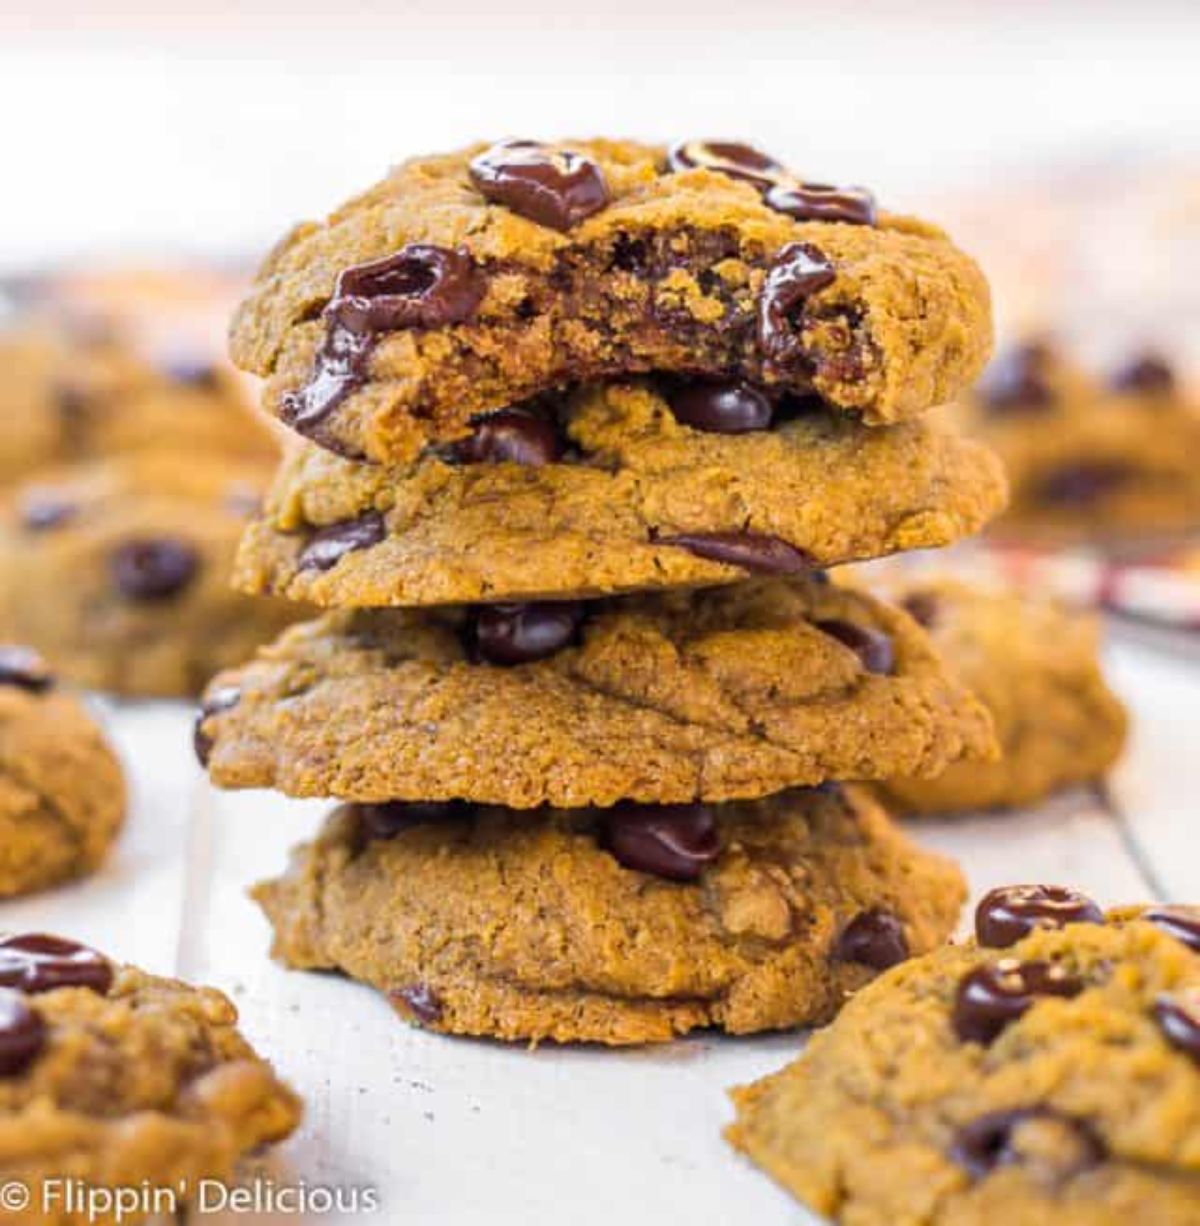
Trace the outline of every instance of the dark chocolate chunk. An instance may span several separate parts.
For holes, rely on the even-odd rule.
[[[898,917],[886,909],[875,907],[859,913],[843,928],[836,941],[833,952],[835,960],[860,964],[882,971],[907,959],[911,955],[904,928]]]
[[[761,293],[758,309],[758,341],[760,350],[769,365],[785,366],[805,358],[801,342],[801,330],[796,316],[809,296],[833,283],[837,275],[834,266],[817,247],[809,243],[792,243],[783,248],[772,265]]]
[[[1200,952],[1200,908],[1185,906],[1159,906],[1148,909],[1137,918],[1156,926],[1196,952]]]
[[[1154,1011],[1159,1025],[1169,1042],[1192,1058],[1195,1062],[1200,1063],[1200,991],[1193,989],[1184,993],[1160,995],[1155,1004]]]
[[[834,638],[855,652],[866,670],[874,674],[891,675],[894,671],[896,662],[894,645],[890,637],[881,631],[838,619],[825,619],[814,623],[822,632]]]
[[[103,995],[108,992],[113,980],[113,968],[107,959],[93,949],[67,939],[44,934],[26,934],[0,939],[0,986],[34,994],[66,987],[86,988]]]
[[[976,1180],[985,1178],[999,1166],[1027,1164],[1053,1168],[1046,1171],[1055,1183],[1102,1162],[1106,1155],[1106,1147],[1085,1121],[1048,1107],[1036,1106],[990,1112],[977,1118],[959,1129],[949,1151],[950,1158]],[[1034,1130],[1053,1130],[1050,1144],[1039,1144]]]
[[[467,811],[468,806],[457,802],[388,802],[353,806],[362,830],[369,839],[388,840],[408,829],[461,816]]]
[[[0,1076],[14,1076],[25,1070],[41,1051],[45,1042],[45,1025],[39,1013],[32,1009],[18,992],[8,989],[0,989]]]
[[[241,691],[237,686],[229,685],[219,687],[207,694],[197,716],[193,731],[193,745],[197,759],[202,767],[207,767],[213,747],[212,738],[203,731],[203,723],[212,716],[236,706],[241,696]]]
[[[921,625],[928,629],[932,628],[937,621],[940,603],[935,593],[931,592],[914,592],[907,595],[901,602],[902,607]]]
[[[131,540],[116,548],[110,555],[109,566],[113,581],[122,595],[133,601],[150,602],[169,599],[182,593],[193,581],[200,569],[200,556],[192,545],[176,538],[163,537]]]
[[[689,140],[678,142],[668,152],[668,167],[674,171],[701,168],[717,171],[734,178],[745,180],[761,188],[788,181],[790,177],[784,167],[773,158],[745,143],[726,141]]]
[[[840,188],[823,184],[793,184],[781,183],[773,186],[765,193],[764,200],[771,208],[802,221],[825,221],[874,226],[877,221],[877,209],[873,193],[858,187]]]
[[[992,890],[983,897],[976,908],[975,923],[976,935],[980,945],[993,948],[1007,948],[1037,929],[1057,929],[1076,923],[1103,924],[1104,916],[1100,907],[1088,897],[1068,887],[1032,884],[1001,887]]]
[[[402,1008],[420,1022],[427,1025],[435,1025],[440,1021],[443,1014],[443,1005],[436,993],[427,985],[418,983],[394,990],[390,995]]]
[[[450,445],[446,457],[456,463],[512,463],[525,466],[538,467],[556,462],[561,459],[564,449],[562,440],[554,424],[541,414],[524,408],[514,407],[489,414],[477,420],[471,435]]]
[[[72,499],[51,489],[39,489],[35,488],[25,492],[20,501],[18,511],[22,527],[31,532],[48,531],[62,526],[78,514],[79,506]]]
[[[1174,392],[1176,385],[1175,375],[1169,363],[1157,353],[1147,352],[1134,357],[1114,371],[1110,380],[1110,386],[1114,391],[1150,395],[1169,395]]]
[[[962,1040],[988,1045],[1010,1024],[1023,1016],[1040,996],[1074,997],[1083,990],[1084,983],[1053,963],[1040,961],[1022,962],[1011,958],[980,966],[964,977],[957,990],[953,1018],[955,1031]]]
[[[512,140],[496,144],[470,162],[470,176],[475,186],[489,201],[506,206],[519,215],[563,233],[607,206],[611,197],[600,166],[589,158],[568,150],[552,150],[537,142]]]
[[[1055,403],[1056,395],[1047,377],[1047,370],[1053,357],[1048,346],[1041,342],[1029,342],[1012,347],[990,364],[978,384],[978,393],[989,410],[997,414],[1026,411],[1042,411]]]
[[[386,526],[382,515],[377,512],[369,512],[359,517],[330,525],[314,533],[299,554],[297,560],[297,570],[328,571],[346,554],[373,546],[381,542],[386,535]]]
[[[34,649],[25,646],[0,644],[0,686],[12,686],[36,693],[44,692],[53,686],[55,679],[45,659]]]
[[[695,381],[669,389],[667,398],[674,416],[680,423],[705,432],[734,434],[765,430],[770,427],[773,416],[773,403],[763,392],[743,382],[719,382]]]
[[[717,532],[713,533],[689,533],[655,537],[656,544],[682,548],[704,559],[737,567],[752,573],[775,574],[797,574],[809,571],[813,568],[812,559],[803,551],[776,537],[748,532]]]
[[[699,804],[657,805],[622,804],[604,812],[601,821],[601,842],[624,868],[682,882],[695,881],[719,856],[721,848],[718,824],[710,808]]]
[[[533,603],[480,606],[475,612],[473,628],[473,643],[478,658],[493,665],[512,666],[533,662],[553,655],[575,642],[584,616],[584,607],[576,602],[537,602]]]
[[[435,328],[462,322],[474,316],[487,288],[469,253],[425,244],[410,244],[391,256],[343,270],[337,279],[334,295],[323,311],[327,330],[307,384],[284,397],[281,408],[283,418],[299,432],[311,435],[341,402],[366,382],[370,355],[380,333],[413,328]]]
[[[1037,499],[1047,504],[1060,506],[1087,505],[1116,492],[1136,477],[1136,470],[1132,465],[1120,460],[1085,462],[1067,465],[1052,471],[1038,483],[1035,493]]]

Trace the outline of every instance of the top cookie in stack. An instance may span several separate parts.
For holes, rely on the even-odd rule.
[[[921,416],[974,378],[990,347],[988,291],[976,267],[931,226],[879,213],[867,192],[808,185],[748,146],[690,142],[669,151],[601,140],[552,146],[515,141],[410,163],[321,225],[301,226],[271,257],[234,323],[234,356],[267,379],[266,405],[303,436],[241,548],[239,583],[336,609],[212,682],[197,730],[197,749],[217,783],[348,801],[282,879],[259,888],[280,956],[293,966],[339,968],[385,990],[404,1015],[441,1030],[509,1038],[642,1042],[713,1024],[738,1033],[823,1020],[875,972],[949,934],[964,892],[956,867],[909,844],[870,799],[837,781],[935,775],[954,762],[995,752],[987,713],[945,669],[911,617],[825,581],[823,567],[954,540],[979,528],[1004,503],[1004,478],[989,452]]]
[[[736,581],[749,571],[788,572],[947,543],[975,531],[1002,506],[1003,478],[990,454],[920,416],[968,386],[987,357],[991,336],[987,286],[975,265],[931,225],[878,211],[868,192],[808,185],[748,146],[688,141],[669,151],[626,142],[591,141],[552,146],[513,141],[408,163],[322,224],[300,225],[269,258],[233,325],[233,353],[243,367],[267,377],[266,406],[318,446],[302,447],[285,469],[241,556],[241,585],[325,604],[409,605],[561,597]]]

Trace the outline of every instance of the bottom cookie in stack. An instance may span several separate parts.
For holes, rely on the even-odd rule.
[[[825,1022],[876,973],[942,942],[954,928],[965,890],[955,865],[910,843],[862,790],[827,785],[722,805],[618,805],[611,809],[517,811],[459,804],[343,806],[332,814],[316,841],[296,849],[288,874],[254,891],[275,929],[274,954],[292,968],[340,970],[385,992],[400,1014],[438,1031],[521,1040],[587,1041],[615,1045],[662,1041],[702,1026],[743,1033]]]

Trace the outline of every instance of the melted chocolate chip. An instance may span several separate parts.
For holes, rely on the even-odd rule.
[[[561,459],[564,450],[563,443],[555,426],[544,416],[527,409],[514,407],[489,414],[476,422],[472,435],[456,442],[447,449],[447,458],[456,463],[512,463],[525,466],[538,467],[556,462]]]
[[[668,152],[668,167],[674,171],[701,168],[717,171],[734,178],[744,180],[763,188],[787,181],[790,177],[784,167],[773,158],[745,143],[721,141],[687,140],[676,143]]]
[[[706,867],[716,861],[721,849],[718,824],[710,808],[702,805],[645,805],[623,804],[603,813],[600,841],[623,867],[676,881],[688,882],[697,880]]]
[[[773,416],[773,404],[763,392],[743,382],[700,382],[686,384],[670,390],[667,397],[673,414],[680,423],[701,431],[726,434],[734,434],[765,430],[770,427]]]
[[[20,499],[19,514],[21,524],[27,531],[40,532],[55,529],[70,521],[79,511],[78,505],[66,496],[49,489],[42,490],[34,489],[26,492]]]
[[[1027,1163],[1052,1167],[1047,1173],[1057,1180],[1066,1178],[1103,1161],[1107,1148],[1084,1121],[1048,1107],[1029,1107],[990,1112],[959,1128],[948,1155],[974,1179],[983,1179],[999,1166]],[[1054,1131],[1049,1147],[1039,1146],[1032,1127],[1027,1124]]]
[[[203,768],[208,766],[213,746],[212,738],[203,731],[203,724],[210,717],[233,707],[240,701],[241,692],[238,687],[230,685],[216,688],[206,695],[199,712],[193,730],[193,746],[198,761]]]
[[[413,827],[446,820],[464,814],[466,806],[457,802],[389,802],[374,804],[361,804],[354,807],[362,831],[369,839],[388,840]]]
[[[0,989],[0,1076],[12,1076],[18,1074],[28,1067],[41,1051],[45,1042],[45,1025],[39,1013],[32,1009],[19,993],[8,989]]]
[[[816,627],[854,651],[867,671],[875,674],[890,675],[894,672],[896,663],[894,646],[890,637],[880,631],[838,619],[828,619],[815,622]]]
[[[901,605],[917,623],[928,629],[932,628],[937,621],[940,603],[936,594],[929,592],[915,592],[909,594],[901,601]]]
[[[758,345],[767,363],[774,366],[784,366],[804,357],[799,327],[794,316],[808,297],[832,283],[837,278],[834,266],[817,247],[808,243],[792,243],[782,249],[768,273],[758,306]]]
[[[468,252],[412,243],[391,256],[343,270],[337,280],[333,297],[323,311],[327,330],[307,384],[284,397],[281,409],[284,419],[299,432],[311,435],[342,401],[366,382],[370,357],[379,333],[416,328],[436,328],[463,322],[473,316],[484,296],[485,284]]]
[[[116,548],[109,557],[109,566],[112,579],[121,594],[130,600],[148,602],[169,599],[183,592],[195,578],[200,568],[200,557],[193,546],[174,537],[134,539]]]
[[[1104,922],[1103,912],[1097,904],[1081,893],[1067,887],[1035,884],[1006,886],[991,890],[979,902],[975,915],[975,931],[980,945],[993,948],[1007,948],[1037,929],[1058,929],[1073,923],[1100,924]]]
[[[1113,460],[1068,465],[1050,472],[1038,485],[1034,496],[1039,500],[1050,505],[1087,505],[1115,492],[1128,483],[1137,474],[1133,466],[1122,461]]]
[[[470,163],[470,176],[475,186],[489,201],[506,206],[519,215],[545,226],[564,232],[606,207],[611,197],[601,169],[593,160],[572,151],[557,151],[533,141],[506,141],[493,146]]]
[[[656,544],[682,548],[704,559],[738,567],[751,573],[774,574],[797,574],[811,571],[813,564],[811,558],[801,550],[776,537],[754,533],[727,532],[723,533],[690,533],[656,537]]]
[[[17,645],[0,645],[0,686],[11,686],[37,693],[45,692],[53,686],[55,678],[44,658],[35,649]]]
[[[1176,381],[1172,368],[1159,354],[1145,353],[1136,356],[1114,371],[1110,380],[1110,386],[1114,391],[1148,395],[1170,395],[1175,391]]]
[[[993,964],[985,964],[972,971],[961,981],[956,996],[953,1020],[955,1031],[962,1040],[989,1045],[1007,1026],[1021,1017],[1041,996],[1073,997],[1083,990],[1084,983],[1053,963],[1040,961],[1021,962],[1015,959],[1003,959]]]
[[[382,515],[376,512],[369,512],[357,518],[339,522],[328,526],[314,533],[297,557],[297,569],[324,571],[331,569],[346,554],[373,546],[381,542],[386,535],[386,527]]]
[[[1025,411],[1041,411],[1053,405],[1056,399],[1055,393],[1047,378],[1047,369],[1052,357],[1047,346],[1039,342],[1029,342],[1010,349],[990,365],[978,384],[978,393],[989,410],[997,414]]]
[[[429,986],[424,984],[413,984],[394,990],[390,995],[396,1001],[419,1022],[428,1025],[435,1025],[442,1019],[443,1007],[441,1000]]]
[[[883,971],[907,959],[911,953],[902,923],[892,912],[876,907],[860,913],[849,922],[838,936],[833,952],[835,960],[860,964]]]
[[[768,207],[802,221],[823,221],[874,226],[877,221],[877,209],[873,194],[863,188],[839,188],[822,184],[790,184],[782,183],[771,187],[764,195]]]
[[[576,602],[541,602],[537,603],[491,605],[479,607],[475,614],[472,637],[476,654],[482,661],[499,666],[512,666],[528,663],[552,656],[575,641],[584,616],[584,607]]]
[[[0,939],[0,986],[35,994],[66,987],[86,988],[103,995],[108,992],[113,980],[113,970],[107,959],[94,950],[70,940],[43,934],[27,934]]]
[[[1143,921],[1151,923],[1196,952],[1200,952],[1200,908],[1180,906],[1160,906],[1151,908],[1141,914],[1138,918]]]
[[[1171,1044],[1200,1064],[1200,991],[1193,990],[1182,994],[1165,994],[1160,996],[1154,1006],[1155,1017],[1165,1036]]]

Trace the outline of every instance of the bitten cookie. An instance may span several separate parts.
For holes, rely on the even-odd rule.
[[[249,406],[234,374],[204,359],[184,354],[165,356],[157,364],[136,352],[120,335],[96,319],[80,320],[48,318],[20,321],[0,333],[0,363],[6,375],[0,389],[0,483],[27,479],[39,468],[145,450],[175,450],[181,457],[200,451],[269,462],[279,450],[265,419]]]
[[[735,581],[754,571],[793,571],[949,543],[980,528],[1004,505],[1005,485],[999,465],[986,449],[923,420],[870,431],[818,406],[773,399],[744,383],[657,382],[598,385],[483,417],[466,440],[427,452],[413,464],[389,468],[347,461],[311,444],[299,447],[276,480],[264,515],[249,528],[239,555],[236,578],[246,592],[272,592],[326,606],[415,605],[596,596],[628,591]]]
[[[115,965],[91,949],[57,937],[33,934],[0,938],[0,1175],[7,1185],[23,1185],[31,1195],[24,1209],[7,1200],[4,1220],[22,1226],[81,1226],[84,1222],[116,1219],[88,1217],[86,1203],[70,1209],[47,1183],[70,1178],[96,1188],[167,1188],[180,1192],[180,1206],[192,1198],[201,1180],[229,1180],[240,1157],[263,1144],[284,1139],[298,1124],[301,1104],[236,1030],[237,1014],[231,1002],[218,992],[147,975],[132,967]],[[147,1213],[123,1215],[123,1223],[146,1221]]]
[[[942,940],[953,928],[965,891],[952,863],[912,846],[865,795],[832,786],[721,806],[622,806],[604,811],[543,811],[535,823],[525,814],[463,806],[387,805],[337,810],[315,843],[297,848],[288,874],[255,890],[275,929],[275,955],[293,967],[339,969],[384,991],[401,1015],[435,1030],[516,1040],[626,1044],[665,1040],[700,1026],[742,1033],[825,1021],[873,974]]]
[[[215,678],[206,696],[196,742],[216,784],[230,787],[273,787],[288,794],[360,801],[462,799],[514,807],[607,805],[623,800],[664,803],[745,798],[828,780],[935,774],[959,758],[995,752],[989,718],[961,684],[947,677],[922,631],[907,615],[812,577],[747,581],[730,587],[615,599],[611,602],[484,606],[417,611],[348,609],[294,629],[247,666]]]
[[[384,462],[409,462],[429,443],[465,436],[474,417],[567,384],[654,370],[747,381],[796,394],[812,394],[873,424],[899,420],[949,400],[979,373],[991,344],[987,285],[977,267],[933,226],[878,211],[868,192],[807,185],[771,159],[747,146],[690,141],[669,150],[627,142],[592,140],[559,144],[513,141],[409,161],[321,223],[300,224],[269,255],[232,325],[232,356],[247,371],[270,377],[265,403],[295,429],[334,451]]]
[[[1200,526],[1200,407],[1181,390],[1169,366],[1153,353],[1134,357],[1099,380],[1081,370],[1047,342],[1031,342],[1013,348],[994,363],[958,415],[964,429],[991,445],[1004,463],[1013,489],[1009,512],[996,526],[1000,534],[1068,540],[1142,538],[1151,533],[1173,534]]]
[[[28,648],[0,644],[0,897],[29,893],[91,872],[99,866],[118,832],[126,811],[126,787],[121,766],[98,726],[76,698],[59,690],[46,662]]]
[[[978,942],[943,948],[891,970],[856,996],[828,1030],[816,1036],[793,1066],[733,1094],[738,1117],[727,1133],[733,1144],[816,1212],[855,1226],[992,1226],[1003,1221],[1028,1226],[1124,1226],[1133,1221],[1163,1226],[1195,1226],[1200,1213],[1200,909],[1128,909],[1105,918],[1093,902],[1067,889],[1013,886],[987,895],[977,914]]]
[[[0,508],[0,637],[37,646],[72,681],[92,688],[139,696],[194,695],[217,670],[244,659],[297,615],[295,607],[279,602],[253,600],[230,591],[230,573],[239,535],[256,504],[263,471],[210,453],[155,452],[39,473],[35,480],[13,489]]]
[[[999,761],[954,764],[937,778],[891,781],[882,788],[892,803],[912,813],[945,813],[1031,804],[1064,787],[1100,778],[1117,760],[1126,739],[1127,719],[1123,705],[1107,686],[1099,663],[1098,624],[1085,614],[1068,612],[1052,601],[970,586],[949,578],[912,580],[888,590],[928,631],[944,661],[989,710],[1002,751]]]

